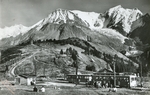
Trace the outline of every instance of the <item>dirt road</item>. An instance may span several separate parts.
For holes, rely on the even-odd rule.
[[[40,52],[40,50],[35,51],[37,52],[33,52],[33,54],[17,62],[12,65],[8,72],[8,74],[10,77],[14,77],[15,75],[15,73],[14,72],[17,67],[23,64],[23,62],[27,60],[28,59],[29,59],[35,55],[36,54]]]

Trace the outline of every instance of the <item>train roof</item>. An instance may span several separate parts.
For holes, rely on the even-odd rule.
[[[94,75],[92,74],[76,74],[79,75]],[[70,75],[77,75],[75,74],[67,74]]]

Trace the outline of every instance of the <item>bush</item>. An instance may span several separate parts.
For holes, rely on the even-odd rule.
[[[91,71],[95,71],[95,66],[93,65],[87,65],[86,68],[86,70]]]
[[[63,50],[61,48],[60,54],[63,54]]]

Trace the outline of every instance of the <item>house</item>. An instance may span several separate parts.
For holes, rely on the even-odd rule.
[[[113,71],[105,68],[103,69],[102,69],[97,72],[93,73],[95,75],[113,75]]]
[[[36,76],[34,75],[30,75],[22,74],[24,75],[20,75],[15,78],[15,83],[19,85],[31,85],[32,82],[36,82]]]

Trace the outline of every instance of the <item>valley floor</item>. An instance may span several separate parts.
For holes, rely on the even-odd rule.
[[[98,89],[94,87],[87,87],[84,85],[83,84],[75,86],[75,84],[59,81],[50,81],[52,82],[43,83],[39,83],[37,84],[37,88],[39,89],[43,86],[41,85],[45,85],[46,91],[45,93],[39,92],[34,92],[32,91],[33,87],[33,86],[20,85],[8,86],[4,85],[0,85],[1,90],[0,91],[0,95],[150,95],[150,89],[148,90],[141,90],[137,89],[135,90],[123,88],[119,88],[118,87],[117,92],[109,92],[109,88],[98,88]]]

